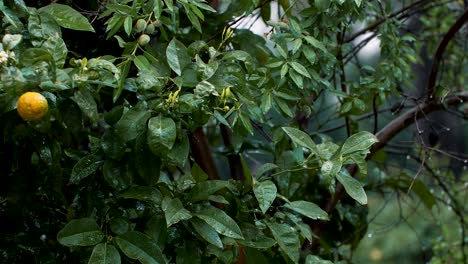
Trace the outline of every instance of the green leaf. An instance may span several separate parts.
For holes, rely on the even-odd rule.
[[[209,207],[202,210],[195,214],[194,215],[204,220],[207,224],[214,228],[218,233],[235,239],[243,239],[242,233],[239,227],[234,220],[230,217],[223,211],[219,209],[213,207]]]
[[[342,156],[348,155],[355,152],[359,152],[368,150],[374,143],[378,142],[378,140],[372,133],[365,131],[361,131],[349,137],[342,146],[341,153]]]
[[[241,123],[246,130],[249,134],[253,135],[253,128],[249,117],[247,113],[242,111],[239,114],[239,116]]]
[[[167,227],[177,223],[182,220],[187,220],[191,218],[192,216],[190,212],[186,209],[184,208],[182,203],[178,198],[172,199],[168,197],[164,197],[161,208],[165,213]]]
[[[308,134],[298,129],[290,127],[282,127],[283,131],[289,136],[294,143],[298,145],[306,148],[314,152],[316,152],[316,146],[314,142]]]
[[[306,257],[305,264],[332,264],[334,263],[328,260],[324,260],[317,256],[311,255],[309,255]]]
[[[328,53],[328,52],[324,45],[319,41],[313,37],[311,36],[306,36],[304,37],[307,42],[314,47],[319,49],[323,51],[324,53]]]
[[[302,215],[315,220],[317,219],[324,220],[329,220],[327,212],[326,212],[314,203],[306,201],[293,201],[295,202],[288,203],[284,206]]]
[[[130,59],[127,59],[118,65],[118,67],[120,70],[120,78],[119,80],[117,89],[114,89],[113,94],[113,102],[115,103],[118,99],[124,88],[126,79],[130,70],[132,64]]]
[[[201,220],[197,218],[193,218],[189,220],[192,224],[196,232],[204,239],[211,244],[219,248],[223,248],[223,244],[218,234],[214,228],[213,228],[204,221]]]
[[[345,172],[344,172],[337,174],[337,179],[344,187],[346,192],[354,199],[358,202],[363,205],[367,204],[367,197],[365,192],[360,182]]]
[[[249,187],[253,186],[253,178],[251,174],[250,169],[247,164],[245,160],[242,155],[240,155],[240,159],[243,173],[245,178],[245,181]]]
[[[238,240],[238,244],[239,243],[247,247],[250,247],[260,249],[266,249],[270,248],[276,244],[275,240],[265,235],[261,229],[254,225],[249,223],[241,223],[241,229],[244,236],[244,240]]]
[[[88,31],[95,32],[92,26],[89,22],[86,17],[80,14],[79,12],[67,5],[53,3],[47,6],[43,7],[38,10],[49,14],[54,17],[54,18],[59,25],[65,28],[74,29],[72,30]]]
[[[152,186],[156,185],[159,179],[161,170],[161,159],[150,151],[146,143],[146,135],[142,134],[136,140],[134,151],[134,155],[135,167],[138,173],[147,185]]]
[[[261,106],[260,107],[263,113],[265,114],[271,109],[272,105],[272,97],[271,93],[267,91],[262,96],[261,102]]]
[[[171,118],[163,117],[161,115],[149,119],[148,126],[147,137],[147,141],[149,148],[155,155],[160,156],[164,156],[168,154],[169,150],[171,150],[175,142],[177,130],[175,122]]]
[[[182,71],[190,62],[191,61],[186,48],[181,42],[174,38],[175,39],[172,39],[167,48],[166,51],[167,60],[170,67],[176,74],[180,76],[182,73]]]
[[[80,159],[74,166],[69,180],[71,184],[77,184],[83,179],[96,172],[98,168],[102,165],[103,161],[101,156],[96,154],[90,154]]]
[[[181,141],[180,142],[176,142],[173,147],[168,154],[168,156],[169,160],[179,166],[184,167],[186,163],[189,159],[189,152],[190,148],[188,135],[184,134]]]
[[[22,41],[23,37],[23,35],[19,34],[5,34],[2,39],[3,48],[6,50],[11,50],[15,47]]]
[[[303,76],[296,72],[295,70],[289,69],[288,74],[289,72],[289,75],[293,81],[297,86],[298,88],[303,89],[304,87],[303,80]]]
[[[337,158],[326,161],[322,164],[321,168],[321,172],[324,179],[327,185],[331,184],[336,175],[340,172],[342,166],[342,162]]]
[[[276,186],[272,181],[268,180],[260,182],[257,182],[254,184],[253,189],[255,196],[259,204],[259,206],[263,214],[265,214],[275,199],[276,198],[277,190]]]
[[[231,184],[227,181],[223,180],[208,180],[210,181],[205,181],[197,183],[188,194],[188,200],[193,203],[200,201],[203,201],[208,200],[209,196],[224,188],[228,187]]]
[[[138,69],[140,71],[151,71],[152,69],[151,63],[150,62],[146,57],[142,55],[139,55],[135,57],[133,61],[135,65]]]
[[[127,188],[132,185],[133,179],[133,172],[132,167],[130,163],[124,162],[124,163],[110,159],[108,159],[104,162],[103,169],[103,176],[109,185],[119,191],[123,190]]]
[[[107,131],[106,131],[102,137],[101,140],[101,146],[102,150],[106,153],[107,157],[109,157],[116,160],[119,160],[124,156],[126,148],[125,141],[121,138],[119,133],[117,133],[115,129],[111,129]]]
[[[299,238],[298,234],[294,228],[289,225],[285,224],[280,224],[271,222],[267,222],[267,225],[271,231],[280,248],[294,263],[298,263],[300,255],[299,254],[299,250],[301,247]]]
[[[107,243],[102,243],[96,245],[93,250],[90,258],[88,262],[88,264],[120,264],[121,262],[120,254],[114,246]]]
[[[120,235],[115,238],[116,243],[125,255],[132,259],[140,261],[143,264],[165,264],[166,262],[165,258],[157,244],[153,241],[146,235],[140,232],[136,231],[130,231],[130,232]]]
[[[96,223],[94,219],[89,218],[73,219],[62,229],[58,232],[57,237],[59,243],[66,246],[90,246],[95,245],[101,242],[105,236],[104,234]]]
[[[95,124],[98,122],[99,118],[98,110],[97,109],[97,105],[91,93],[86,89],[81,89],[76,91],[71,99],[79,106],[84,115],[85,115]]]
[[[162,200],[162,194],[157,188],[148,186],[133,186],[118,195],[119,198],[130,199],[134,199],[142,201],[148,201],[152,202],[156,204],[160,204]]]
[[[290,108],[284,100],[277,97],[275,97],[274,100],[275,103],[283,113],[287,116],[292,118],[294,115]]]
[[[275,164],[271,163],[266,163],[262,165],[255,171],[254,176],[257,179],[264,174],[270,171],[278,168],[279,167]]]
[[[143,109],[144,110],[132,108],[127,111],[123,114],[121,118],[115,125],[117,134],[126,142],[135,139],[144,132],[147,126],[147,121],[151,115],[147,110]]]
[[[132,18],[131,16],[127,16],[124,21],[124,30],[128,37],[129,36],[130,36],[132,29]]]
[[[298,73],[308,78],[311,78],[310,74],[304,66],[297,62],[294,61],[289,63],[289,65]]]

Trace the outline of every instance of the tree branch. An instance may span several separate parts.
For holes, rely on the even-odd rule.
[[[450,41],[455,35],[458,31],[468,20],[468,10],[465,10],[464,14],[456,21],[444,36],[441,42],[438,47],[434,56],[432,67],[428,81],[427,86],[427,95],[429,100],[435,99],[434,92],[435,94],[435,86],[437,78],[438,70],[439,65],[442,58],[442,56]]]
[[[209,146],[208,141],[202,127],[196,129],[193,133],[191,133],[189,137],[192,154],[196,162],[204,172],[208,175],[209,179],[220,179],[217,171],[216,166],[211,155],[211,151]]]
[[[403,18],[408,14],[410,10],[426,4],[428,4],[432,2],[429,0],[422,0],[420,1],[414,2],[414,3],[395,12],[385,17],[378,20],[371,24],[367,27],[361,30],[346,38],[344,42],[348,43],[352,41],[361,35],[365,34],[366,33],[375,29],[389,19],[399,16]]]
[[[418,104],[402,115],[393,120],[378,132],[376,136],[379,141],[373,145],[367,157],[368,159],[375,153],[387,145],[390,140],[403,130],[414,123],[417,120],[432,112],[445,109],[448,106],[458,105],[467,102],[468,98],[468,92],[462,92],[462,93],[447,97],[446,97],[444,101],[431,101]],[[344,194],[345,192],[344,188],[339,182],[335,189],[335,193],[326,203],[324,210],[331,216],[337,204]],[[323,221],[317,221],[313,227],[313,232],[317,237],[324,229],[327,222]],[[346,166],[346,168],[351,176],[355,175],[357,171],[357,166],[354,164]],[[312,244],[306,246],[308,249],[313,250],[319,246],[319,240],[314,240]]]

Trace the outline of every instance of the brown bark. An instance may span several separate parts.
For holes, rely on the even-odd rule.
[[[200,167],[208,176],[211,180],[215,179],[219,179],[219,176],[216,167],[215,163],[211,155],[211,150],[207,139],[202,127],[195,130],[189,137],[192,154],[196,162]]]

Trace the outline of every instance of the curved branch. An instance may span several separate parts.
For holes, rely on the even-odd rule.
[[[375,153],[387,145],[390,140],[403,130],[414,123],[417,120],[432,112],[443,110],[448,106],[458,105],[468,101],[468,91],[448,97],[446,97],[444,101],[431,101],[418,104],[402,115],[393,120],[378,132],[376,136],[379,141],[373,145],[367,157],[368,159]],[[330,216],[332,214],[337,204],[344,194],[345,192],[344,188],[339,182],[335,189],[335,193],[327,202],[324,209]],[[327,222],[323,221],[317,221],[313,228],[313,232],[317,237],[324,229]],[[356,164],[346,166],[346,168],[351,176],[354,176],[358,170]],[[320,242],[317,238],[314,242],[306,247],[312,250],[316,249]]]
[[[443,54],[450,41],[461,28],[468,20],[468,10],[466,10],[462,16],[456,21],[444,36],[441,42],[438,47],[434,56],[432,67],[428,81],[427,86],[427,95],[429,100],[435,99],[434,92],[435,94],[435,86],[437,78],[438,70],[439,65]]]

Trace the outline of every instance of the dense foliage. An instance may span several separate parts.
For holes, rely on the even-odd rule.
[[[1,232],[0,257],[6,263],[135,263],[275,263],[327,263],[347,260],[364,235],[368,224],[367,191],[383,192],[391,190],[419,200],[430,210],[440,203],[426,185],[435,182],[460,218],[461,243],[450,256],[459,261],[465,258],[464,246],[465,228],[463,196],[454,196],[439,175],[459,175],[450,179],[463,179],[465,172],[427,161],[436,153],[445,153],[432,134],[419,126],[420,119],[428,121],[429,113],[440,110],[456,112],[466,117],[466,42],[457,33],[467,18],[462,1],[367,1],[355,0],[275,1],[261,0],[217,1],[189,0],[44,1],[0,1],[1,30],[0,59],[1,184],[0,205]],[[23,121],[16,111],[18,97],[28,91],[39,92],[48,99],[48,114],[39,121]],[[392,150],[384,149],[392,138],[414,123],[416,132],[403,154],[417,162],[396,173],[388,164],[402,161],[385,156]],[[380,38],[380,56],[374,62],[363,60],[358,52],[374,37]],[[413,68],[425,62],[433,66],[426,69],[428,81],[419,86],[416,80],[421,77]],[[265,21],[269,26],[263,37],[254,33],[248,27],[254,21]],[[421,34],[405,31],[413,21]],[[427,181],[421,174],[436,175]],[[437,254],[437,262],[448,256]]]

